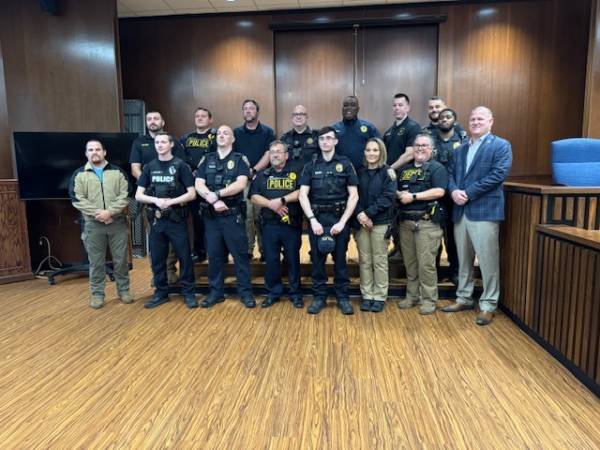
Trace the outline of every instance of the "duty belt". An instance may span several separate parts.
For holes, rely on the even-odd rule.
[[[229,206],[227,210],[220,212],[215,211],[213,207],[209,204],[204,202],[200,204],[202,214],[210,218],[218,217],[222,217],[244,213],[244,211],[241,207],[237,206],[233,207]]]
[[[426,211],[402,211],[400,214],[400,220],[409,220],[413,221],[426,220],[431,220],[431,215]]]
[[[330,204],[315,204],[310,206],[314,214],[317,215],[323,213],[333,213],[341,216],[344,212],[346,208],[346,202],[334,202]]]

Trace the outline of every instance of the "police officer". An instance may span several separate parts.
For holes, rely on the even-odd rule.
[[[303,210],[310,224],[309,235],[311,250],[313,290],[313,300],[306,312],[317,315],[326,305],[327,292],[326,287],[327,277],[325,265],[328,250],[333,252],[334,263],[334,287],[338,305],[344,315],[353,314],[353,308],[349,301],[348,290],[349,279],[347,271],[346,256],[350,233],[349,221],[358,202],[358,180],[354,167],[347,157],[337,155],[335,151],[338,140],[335,128],[325,127],[318,132],[318,141],[321,152],[314,160],[305,166],[301,178],[299,200]]]
[[[180,266],[182,289],[186,305],[190,308],[196,308],[198,304],[195,298],[194,276],[187,231],[187,209],[186,204],[195,199],[194,182],[191,170],[185,162],[171,153],[175,143],[171,135],[160,131],[155,137],[155,145],[158,158],[145,165],[139,178],[135,200],[148,205],[146,209],[150,226],[149,243],[155,290],[154,296],[143,307],[154,308],[168,301],[168,288],[166,264],[169,242],[177,256]]]
[[[435,313],[438,297],[437,274],[435,266],[436,257],[441,241],[443,220],[439,201],[444,195],[448,180],[448,174],[443,165],[436,161],[430,161],[435,141],[429,134],[419,134],[414,140],[414,161],[402,167],[399,171],[398,179],[399,187],[398,197],[401,203],[400,242],[406,269],[407,281],[406,298],[399,303],[400,309],[408,309],[420,303],[420,314],[425,315]]]
[[[243,193],[250,176],[249,162],[245,156],[232,150],[235,135],[229,126],[223,125],[217,129],[217,151],[208,153],[199,164],[196,176],[196,189],[202,198],[201,209],[206,231],[208,259],[208,278],[210,291],[206,299],[200,303],[202,307],[207,308],[224,301],[224,268],[227,257],[227,251],[233,256],[237,281],[237,289],[242,303],[248,308],[256,307],[256,303],[252,293],[249,258],[247,250],[248,244],[245,229],[245,202]]]
[[[336,132],[339,142],[336,151],[340,156],[347,156],[357,170],[363,166],[364,150],[366,143],[369,138],[375,137],[382,138],[376,127],[371,122],[358,118],[358,113],[360,109],[357,96],[348,96],[344,98],[342,105],[342,120],[332,125]]]
[[[283,292],[283,286],[281,278],[281,250],[288,269],[289,296],[296,308],[304,307],[300,284],[300,259],[299,255],[301,244],[302,220],[302,212],[298,202],[299,188],[298,183],[302,168],[298,163],[289,160],[289,150],[286,144],[278,139],[271,144],[269,149],[270,167],[258,173],[252,184],[250,192],[252,202],[261,207],[259,223],[262,227],[262,234],[267,238],[263,240],[263,249],[266,262],[265,283],[268,293],[267,297],[260,305],[264,308],[269,307],[279,300]]]
[[[385,132],[383,138],[388,154],[387,164],[396,170],[400,167],[410,162],[413,158],[413,151],[412,144],[417,134],[421,133],[421,126],[409,116],[410,108],[410,100],[407,94],[399,93],[394,96],[392,110],[394,118],[394,122],[390,128]],[[389,256],[395,261],[401,261],[400,245],[399,240],[399,228],[398,215],[392,217],[393,221],[392,225],[392,235],[394,247]]]
[[[416,135],[420,133],[421,129],[420,125],[407,114],[410,112],[410,100],[407,94],[399,93],[394,96],[392,112],[393,110],[394,122],[390,128],[385,132],[383,138],[388,154],[387,164],[396,169],[404,165],[413,159],[413,151],[412,144]]]
[[[194,175],[200,161],[207,153],[216,151],[216,131],[212,126],[212,113],[206,108],[202,107],[198,107],[195,112],[194,116],[195,126],[195,131],[183,135],[180,139],[180,144],[184,147],[186,161],[192,170]],[[190,203],[189,208],[192,215],[193,231],[193,249],[192,260],[203,262],[206,258],[205,234],[203,221],[199,214],[199,210],[200,198]]]
[[[267,167],[269,163],[268,149],[271,142],[275,140],[274,132],[272,128],[264,124],[259,121],[260,107],[257,101],[253,99],[245,99],[242,104],[242,113],[244,124],[234,129],[234,151],[242,154],[246,156],[250,165],[250,181],[255,176],[258,171]],[[259,250],[262,254],[262,246],[260,232],[255,226],[255,222],[258,218],[258,209],[254,208],[248,197],[248,189],[245,193],[247,213],[246,216],[246,229],[248,244],[248,253],[251,260],[253,255],[255,241],[259,242],[258,243]]]
[[[441,97],[437,96],[432,96],[428,101],[428,116],[430,120],[429,124],[422,129],[432,135],[435,138],[438,132],[439,124],[439,117],[442,110],[448,108],[445,102]],[[459,123],[455,123],[454,126],[455,131],[464,139],[467,139],[467,134],[463,127]]]
[[[160,112],[156,111],[151,111],[146,114],[145,120],[148,133],[137,137],[132,144],[130,156],[131,172],[137,181],[141,175],[143,167],[157,157],[157,155],[154,141],[157,134],[163,132],[165,122]],[[176,264],[177,258],[172,248],[169,248],[169,252],[167,260],[167,274],[169,284],[175,284],[178,280],[175,263]],[[175,142],[172,151],[173,156],[185,160],[185,154],[179,142]]]
[[[317,133],[308,126],[307,121],[307,109],[302,105],[297,105],[293,108],[292,115],[292,120],[293,128],[282,135],[281,140],[287,145],[288,149],[289,159],[293,161],[299,161],[302,166],[311,161],[313,156],[319,152],[317,141]]]
[[[448,175],[452,173],[454,166],[454,154],[455,150],[468,141],[467,136],[459,133],[455,127],[457,116],[456,112],[450,108],[446,108],[439,113],[438,132],[435,137],[435,148],[433,158],[444,166],[448,172]],[[447,254],[449,266],[448,272],[443,279],[450,279],[456,286],[458,282],[458,269],[459,265],[456,245],[454,237],[454,225],[451,219],[452,215],[452,211],[454,203],[447,191],[446,194],[441,201],[446,212],[445,221],[443,228],[444,234],[444,242]],[[437,262],[438,269],[441,252],[441,247],[438,255]]]

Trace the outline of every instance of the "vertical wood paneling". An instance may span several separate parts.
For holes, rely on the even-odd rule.
[[[535,225],[540,222],[541,206],[541,197],[518,193],[510,193],[506,198],[505,221],[501,229],[501,270],[502,304],[522,319],[527,324],[531,326],[534,320],[534,313],[533,306],[530,302],[534,288],[534,279],[532,262],[537,251],[536,246]]]
[[[291,128],[291,111],[296,104],[303,104],[308,110],[309,124],[316,129],[340,120],[342,98],[353,93],[353,68],[354,50],[352,30],[343,28],[342,30],[296,31],[279,31],[275,33],[275,61],[277,128],[279,132],[284,132]],[[328,89],[323,90],[318,88],[324,80],[328,80]]]
[[[592,380],[597,380],[598,360],[600,341],[600,297],[597,280],[600,279],[600,251],[542,233],[538,232],[537,242],[538,248],[538,267],[536,271],[534,301],[540,317],[539,326],[532,328],[538,335],[580,369]]]
[[[269,29],[270,15],[230,15],[217,17],[173,17],[145,19],[141,21],[121,21],[120,47],[122,56],[122,75],[125,98],[143,99],[148,108],[161,111],[165,117],[168,131],[180,136],[194,128],[193,115],[196,108],[201,105],[212,110],[215,127],[225,123],[234,127],[242,124],[241,103],[245,98],[255,98],[261,106],[260,120],[271,127],[275,124],[274,98],[273,33]],[[157,38],[156,30],[160,30],[160,38]]]
[[[534,175],[550,174],[549,144],[556,139],[580,135],[585,84],[585,70],[572,72],[572,68],[586,66],[590,0],[571,2],[560,0],[532,1],[454,5],[448,6],[448,20],[440,26],[440,47],[438,73],[438,90],[458,112],[460,117],[466,117],[472,107],[478,104],[488,105],[495,113],[495,132],[512,142],[514,151],[512,175]],[[569,39],[562,34],[569,29]]]

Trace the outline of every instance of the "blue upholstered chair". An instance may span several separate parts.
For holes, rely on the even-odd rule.
[[[552,155],[552,169],[554,182],[561,185],[572,186],[600,186],[600,139],[576,138],[553,141],[551,145]]]

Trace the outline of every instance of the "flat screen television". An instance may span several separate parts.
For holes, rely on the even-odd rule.
[[[54,132],[14,132],[14,159],[16,167],[21,199],[28,200],[69,199],[68,186],[73,172],[87,162],[85,155],[85,145],[88,140],[97,139],[103,143],[107,151],[107,161],[119,165],[130,177],[130,182],[134,183],[134,179],[130,176],[129,157],[132,143],[138,135],[137,133]]]

